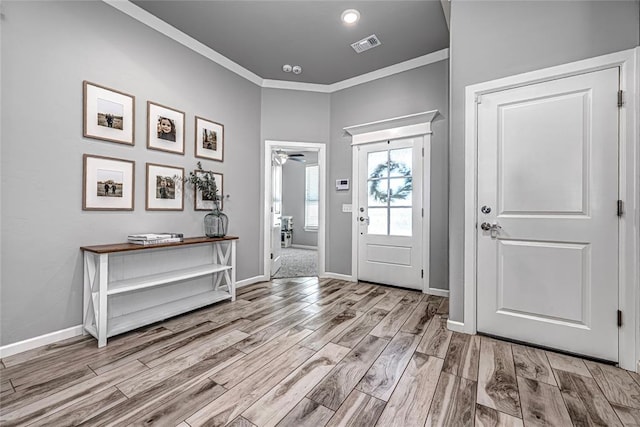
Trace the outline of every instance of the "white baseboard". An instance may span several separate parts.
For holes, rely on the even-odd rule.
[[[431,295],[446,297],[448,298],[449,296],[449,290],[442,289],[436,288],[428,288],[424,293]]]
[[[462,322],[455,321],[448,319],[447,322],[447,327],[450,331],[462,333],[466,333],[464,327],[464,323]]]
[[[0,358],[4,358],[42,346],[54,343],[59,341],[77,336],[82,335],[83,331],[83,325],[79,325],[73,327],[58,331],[53,332],[43,335],[0,347]]]
[[[319,277],[324,278],[328,278],[341,280],[353,282],[354,282],[358,281],[354,279],[353,276],[329,272],[325,272]]]
[[[295,244],[292,244],[291,247],[294,248],[312,250],[318,250],[318,247],[316,246],[311,246]]]
[[[261,282],[269,281],[269,277],[265,275],[260,275],[258,276],[257,276],[246,279],[239,281],[236,282],[236,288],[239,288]]]

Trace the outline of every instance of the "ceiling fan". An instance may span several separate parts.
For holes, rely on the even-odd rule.
[[[282,150],[278,150],[273,152],[273,158],[276,163],[280,165],[285,164],[287,160],[290,160],[298,162],[305,163],[304,154],[300,153],[288,153]]]

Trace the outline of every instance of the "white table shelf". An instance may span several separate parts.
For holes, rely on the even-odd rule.
[[[112,337],[139,327],[153,323],[208,305],[218,302],[231,299],[230,293],[223,291],[211,291],[204,293],[195,295],[124,315],[111,318],[107,328],[107,337]],[[91,327],[86,329],[93,335],[97,335],[95,328]]]
[[[233,267],[226,265],[211,264],[160,273],[123,280],[111,282],[108,287],[107,295],[112,295],[129,292],[176,282],[189,279],[203,276],[231,269]]]
[[[84,253],[84,329],[98,339],[98,347],[105,346],[108,338],[191,310],[225,300],[235,301],[236,236],[213,239],[204,237],[188,238],[184,242],[146,246],[127,244],[118,244],[81,247]],[[182,251],[196,245],[207,245],[211,247],[209,260],[194,266],[189,251]],[[145,291],[144,297],[152,300],[157,297],[158,303],[144,308],[132,308],[128,301],[136,298],[122,298],[126,293],[133,294]],[[192,289],[185,285],[191,281],[211,275],[211,290],[186,293],[185,289]],[[134,262],[123,262],[130,256],[138,255]],[[183,268],[176,268],[180,264],[187,265]],[[165,258],[170,253],[171,259]],[[115,300],[109,299],[120,296]]]

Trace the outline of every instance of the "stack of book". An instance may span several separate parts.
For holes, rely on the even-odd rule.
[[[145,234],[133,234],[128,236],[128,242],[133,244],[142,245],[149,245],[182,242],[184,238],[182,233],[149,233]]]

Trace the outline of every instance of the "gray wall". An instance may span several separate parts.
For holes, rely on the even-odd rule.
[[[448,186],[448,60],[432,64],[340,91],[331,94],[331,142],[328,152],[328,187],[327,262],[326,271],[351,275],[351,214],[341,212],[342,203],[351,204],[351,191],[335,191],[335,180],[339,178],[351,178],[352,164],[351,138],[343,131],[343,127],[437,109],[441,115],[433,122],[431,174],[431,196],[430,287],[446,289],[448,282],[448,228],[447,224]]]
[[[224,163],[205,161],[205,166],[224,174],[225,192],[232,196],[224,205],[230,220],[229,234],[238,236],[238,280],[256,276],[261,272],[260,219],[260,161],[259,156],[261,88],[202,57],[101,2],[21,2],[3,1],[1,37],[2,61],[1,197],[2,235],[2,263],[0,301],[0,346],[81,324],[83,270],[80,246],[124,241],[129,233],[173,230],[190,236],[203,234],[202,218],[205,212],[194,212],[191,191],[186,191],[184,212],[145,212],[145,161],[184,167],[187,171],[194,169],[194,114],[225,124]],[[135,160],[135,210],[131,212],[82,212],[82,153]],[[135,95],[135,147],[82,137],[82,83],[83,79]],[[186,152],[185,156],[146,149],[146,105],[147,99],[186,112]]]
[[[297,245],[312,246],[317,246],[318,240],[318,235],[317,231],[305,231],[304,227],[305,209],[305,189],[306,179],[305,166],[310,165],[317,164],[317,152],[303,152],[306,163],[291,161],[286,162],[282,167],[283,179],[283,192],[282,196],[283,204],[283,209],[282,211],[284,216],[293,216],[294,228],[292,239],[292,243]]]
[[[639,28],[639,2],[634,1],[467,1],[453,0],[451,12],[451,41],[450,45],[451,99],[450,203],[449,207],[450,253],[450,315],[452,320],[463,321],[463,261],[464,167],[464,89],[468,85],[631,48],[638,46]]]
[[[330,95],[325,93],[263,88],[262,93],[261,120],[261,139],[260,154],[264,153],[264,140],[295,142],[329,143],[329,123]],[[261,177],[264,177],[264,166],[261,164]],[[264,203],[264,195],[261,193],[261,203]],[[264,188],[262,182],[260,189]]]
[[[262,119],[261,128],[263,140],[273,140],[295,142],[304,142],[327,143],[329,139],[329,94],[301,91],[263,88],[262,93]]]

